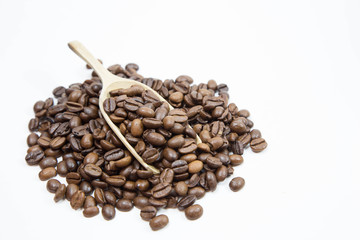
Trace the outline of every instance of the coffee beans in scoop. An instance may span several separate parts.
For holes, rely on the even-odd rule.
[[[230,103],[227,85],[210,80],[206,83],[194,84],[191,77],[182,75],[173,80],[161,80],[153,78],[145,78],[137,72],[139,68],[136,64],[128,64],[124,68],[116,64],[107,68],[110,72],[121,77],[135,80],[150,87],[159,93],[168,103],[161,101],[151,92],[136,84],[126,89],[118,89],[111,91],[110,96],[103,103],[99,103],[99,96],[102,89],[101,81],[93,71],[91,78],[81,83],[75,83],[66,88],[61,86],[53,89],[53,97],[36,102],[33,108],[35,116],[29,121],[30,134],[27,138],[28,149],[25,158],[28,165],[39,165],[39,180],[47,181],[46,189],[53,194],[55,203],[66,199],[74,210],[82,210],[84,216],[88,218],[101,214],[105,220],[113,220],[119,214],[137,208],[141,219],[149,222],[150,228],[155,231],[164,227],[170,222],[166,214],[158,214],[160,209],[175,208],[183,212],[188,219],[193,220],[200,218],[204,209],[196,202],[208,193],[216,190],[218,183],[233,175],[234,167],[242,164],[244,150],[249,149],[257,153],[266,149],[267,144],[260,131],[255,129],[248,110],[239,110],[235,103]],[[103,104],[104,109],[112,121],[145,162],[160,170],[160,174],[156,175],[142,167],[126,148],[107,124],[99,111],[99,104]],[[244,186],[245,180],[236,176],[229,184],[231,190],[238,191]],[[203,143],[195,142],[197,134]],[[168,102],[174,109],[170,110]]]

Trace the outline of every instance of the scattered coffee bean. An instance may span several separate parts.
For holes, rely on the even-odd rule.
[[[167,216],[162,214],[152,218],[149,222],[149,224],[152,230],[155,231],[159,230],[163,228],[168,224],[169,220]]]
[[[185,209],[185,215],[187,218],[187,219],[191,220],[195,220],[201,217],[203,213],[203,209],[200,205],[196,204],[195,205],[189,206],[189,207]]]
[[[244,179],[240,177],[235,177],[237,178],[234,178],[230,181],[229,186],[232,191],[236,192],[240,190],[244,185],[245,183]]]

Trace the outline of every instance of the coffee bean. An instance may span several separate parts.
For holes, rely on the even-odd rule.
[[[109,204],[105,204],[102,208],[102,214],[105,220],[110,220],[114,218],[115,216],[115,210],[114,206],[113,206]]]
[[[57,202],[65,198],[66,191],[67,189],[65,184],[61,184],[57,189],[55,193],[54,200],[56,202]]]
[[[240,177],[235,177],[237,178],[234,178],[230,181],[229,186],[232,191],[236,192],[240,190],[244,185],[245,183],[244,179]]]
[[[125,184],[126,178],[124,176],[120,175],[113,175],[111,176],[106,178],[105,181],[112,186],[119,187],[120,187]]]
[[[78,185],[73,184],[69,184],[66,188],[66,198],[69,202],[70,201],[72,197],[79,189]]]
[[[80,144],[82,148],[87,149],[91,148],[93,145],[93,135],[89,133],[87,134],[85,134],[81,139]]]
[[[210,191],[215,191],[217,186],[217,182],[216,177],[214,173],[210,171],[207,171],[205,176],[207,184],[208,187]]]
[[[66,180],[68,184],[73,184],[77,185],[80,184],[82,178],[80,174],[76,172],[70,172],[66,174]]]
[[[167,216],[162,214],[152,218],[149,222],[149,224],[152,230],[155,231],[159,230],[163,228],[168,224],[169,220]]]
[[[71,207],[76,210],[80,208],[82,208],[83,205],[85,200],[85,193],[82,191],[80,190],[73,194],[73,196],[71,198],[70,203]]]
[[[102,169],[94,164],[90,164],[92,163],[85,165],[84,170],[86,174],[92,177],[97,178],[101,176],[102,174]]]
[[[159,152],[155,148],[151,148],[146,150],[145,151],[142,155],[143,160],[147,163],[150,164],[157,160],[158,160],[159,156]]]
[[[39,138],[37,134],[36,133],[32,133],[28,135],[27,139],[27,143],[29,147],[36,145],[37,143],[38,138]]]
[[[141,209],[140,214],[141,218],[145,221],[148,221],[155,217],[157,213],[157,209],[153,206],[146,206]]]
[[[173,169],[167,168],[163,170],[160,175],[160,182],[167,183],[172,183],[174,177],[174,173]]]
[[[176,149],[181,147],[185,144],[185,140],[183,136],[182,135],[179,135],[175,136],[168,140],[167,144],[169,148],[171,148]]]
[[[200,199],[204,196],[206,192],[204,188],[198,186],[190,189],[189,189],[188,193],[189,195],[193,195],[197,198],[195,199]]]
[[[201,171],[203,167],[203,163],[201,161],[197,160],[194,161],[190,162],[192,163],[189,163],[188,167],[189,173],[197,173]]]
[[[188,165],[186,161],[184,160],[177,160],[172,163],[171,167],[173,170],[175,174],[180,174],[185,172],[188,171]]]
[[[86,194],[84,195],[88,195],[92,193],[93,192],[93,188],[91,184],[90,183],[86,181],[82,181],[79,186],[79,190],[83,191]]]
[[[187,218],[187,219],[191,220],[195,220],[201,217],[203,213],[203,209],[200,205],[196,204],[195,205],[189,206],[189,207],[185,209],[185,215]]]
[[[60,149],[66,142],[66,138],[64,137],[62,137],[58,136],[51,140],[49,144],[52,149]]]
[[[166,141],[163,135],[160,134],[155,132],[151,132],[153,133],[149,133],[146,137],[146,140],[151,144],[154,146],[161,146],[165,144],[166,142]]]
[[[51,193],[55,193],[60,186],[61,184],[58,180],[54,179],[50,179],[47,183],[46,187],[49,192]]]
[[[39,167],[40,165],[41,169],[44,169],[50,167],[55,167],[57,165],[57,161],[56,158],[52,157],[47,157],[43,158],[39,163]]]
[[[153,109],[143,106],[145,107],[141,107],[137,110],[137,114],[144,118],[154,118],[155,116],[155,111]]]
[[[212,151],[215,151],[220,148],[223,144],[223,139],[221,137],[217,136],[218,137],[214,137],[208,140],[208,142]]]
[[[144,128],[142,123],[140,119],[136,119],[132,121],[131,128],[131,134],[135,137],[139,137],[143,134]]]
[[[243,160],[243,157],[242,156],[237,154],[232,154],[234,155],[230,155],[230,158],[229,156],[232,165],[234,166],[238,166],[238,165],[242,164]]]
[[[165,129],[168,130],[169,130],[174,127],[175,123],[175,118],[172,116],[166,116],[163,120],[163,124]]]
[[[126,212],[130,211],[133,207],[132,201],[128,199],[118,199],[120,200],[116,203],[116,207],[119,211]]]
[[[178,151],[177,153],[174,149],[167,147],[163,150],[163,155],[165,159],[171,162],[172,162],[178,159],[179,157]]]
[[[99,208],[96,206],[90,206],[92,207],[88,207],[83,210],[83,213],[84,217],[91,218],[89,217],[93,217],[99,214]]]
[[[253,140],[252,140],[250,144],[250,146],[253,152],[258,153],[264,150],[267,146],[267,142],[262,138],[257,138]]]
[[[196,196],[194,195],[188,195],[184,197],[178,202],[177,206],[180,211],[181,211],[192,205],[196,200]]]
[[[70,101],[66,103],[66,107],[69,112],[79,112],[83,110],[83,105],[79,104],[81,103],[71,102]]]
[[[176,193],[180,196],[186,196],[186,195],[188,191],[188,185],[183,181],[179,181],[181,182],[176,183],[175,188]]]
[[[103,102],[103,106],[104,110],[108,113],[110,113],[114,112],[114,111],[116,107],[116,103],[114,98],[108,98]]]
[[[218,182],[224,181],[227,177],[228,175],[228,168],[225,166],[223,165],[217,169],[215,173],[217,181]]]
[[[104,155],[104,159],[107,161],[112,161],[120,159],[124,156],[124,153],[123,149],[119,148],[115,148],[117,149],[114,149],[105,153]]]
[[[232,143],[231,147],[234,154],[242,155],[244,151],[244,147],[242,142],[238,140],[237,140],[233,143]]]
[[[261,132],[257,129],[253,129],[252,131],[251,129],[250,136],[251,134],[251,139],[254,140],[254,139],[261,138],[262,137]]]
[[[153,187],[151,191],[154,198],[163,198],[169,195],[172,189],[171,185],[169,183],[165,182],[161,182]]]
[[[44,169],[39,172],[39,177],[41,181],[44,181],[56,176],[57,174],[56,169],[53,167],[48,167]]]
[[[136,208],[141,209],[145,207],[150,205],[149,200],[147,197],[142,196],[138,196],[133,199],[133,203]]]

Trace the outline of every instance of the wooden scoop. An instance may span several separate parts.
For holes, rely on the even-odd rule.
[[[103,105],[104,100],[110,96],[109,92],[116,89],[124,88],[128,88],[134,85],[139,85],[145,89],[153,92],[163,103],[167,101],[158,94],[158,93],[148,86],[134,80],[127,79],[119,77],[113,74],[106,69],[79,41],[73,41],[67,44],[70,48],[70,49],[83,59],[96,72],[101,80],[103,85],[101,93],[99,97],[99,107],[103,117],[107,123],[113,131],[122,142],[125,146],[144,168],[151,171],[155,174],[159,174],[161,172],[153,166],[147,164],[139,155],[135,150],[128,142],[125,138],[121,133],[119,128],[113,123],[107,114],[104,110]],[[197,134],[196,139],[197,144],[201,143],[201,140]],[[173,108],[169,103],[169,109],[172,110]]]

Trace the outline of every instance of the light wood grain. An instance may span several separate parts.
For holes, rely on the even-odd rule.
[[[159,170],[152,166],[146,163],[141,157],[129,143],[121,133],[119,128],[113,123],[107,114],[104,110],[103,105],[104,100],[110,96],[109,92],[116,89],[124,88],[128,88],[134,85],[139,85],[145,89],[153,92],[161,101],[166,102],[166,100],[155,91],[151,88],[146,85],[133,80],[122,78],[115,75],[108,71],[79,41],[73,41],[67,44],[72,51],[73,51],[92,67],[98,75],[101,80],[103,85],[101,93],[99,97],[99,107],[102,114],[107,123],[114,132],[122,142],[125,146],[137,160],[144,168],[151,171],[155,174],[159,174]],[[196,135],[196,140],[197,144],[201,143],[201,139]],[[170,111],[174,108],[169,104]]]

